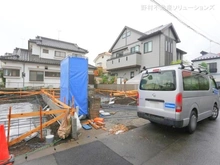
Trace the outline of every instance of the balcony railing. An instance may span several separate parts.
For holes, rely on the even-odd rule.
[[[122,68],[126,69],[124,68],[136,67],[141,66],[141,53],[139,52],[135,52],[133,53],[128,53],[121,55],[120,55],[116,57],[112,57],[112,58],[107,60],[107,70],[114,70]]]

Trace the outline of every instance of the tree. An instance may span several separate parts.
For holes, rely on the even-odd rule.
[[[198,65],[200,66],[205,69],[206,69],[207,72],[209,72],[208,65],[207,63],[203,62]]]
[[[171,65],[181,64],[179,63],[183,62],[183,64],[190,65],[190,62],[186,60],[175,60],[177,61],[173,61],[172,60]]]

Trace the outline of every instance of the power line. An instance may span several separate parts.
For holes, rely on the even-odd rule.
[[[215,43],[216,44],[220,45],[220,43],[217,42],[213,40],[201,33],[197,31],[193,28],[187,24],[183,21],[181,20],[176,16],[164,7],[160,4],[154,0],[151,0],[151,1],[160,7],[166,12],[175,18],[184,25],[195,32],[196,33],[200,35],[205,38],[211,42]]]

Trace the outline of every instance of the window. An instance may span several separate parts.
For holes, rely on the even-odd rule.
[[[170,52],[173,53],[173,44],[171,42],[170,47]]]
[[[125,31],[122,36],[122,39],[129,37],[131,34],[131,32],[129,31]]]
[[[209,66],[209,72],[212,73],[216,73],[217,71],[217,63],[210,63],[208,64]]]
[[[123,56],[124,50],[123,50],[116,52],[116,57],[119,57]]]
[[[137,45],[135,47],[135,52],[139,52],[140,51],[140,47],[141,46]]]
[[[45,77],[60,77],[60,72],[45,72]]]
[[[128,57],[126,57],[126,61],[128,61]]]
[[[118,59],[119,64],[120,63],[120,59]]]
[[[118,73],[112,73],[111,76],[113,76],[117,77],[118,75]]]
[[[66,53],[65,52],[55,51],[55,57],[60,57],[65,58],[66,57]]]
[[[152,51],[152,41],[144,43],[144,53],[147,53]]]
[[[135,51],[135,47],[131,47],[131,53],[134,53]]]
[[[197,73],[195,73],[188,71],[184,71],[182,72],[183,82],[183,89],[187,91],[198,90],[209,90],[209,82],[208,77],[204,75],[204,76]]]
[[[129,31],[127,31],[127,37],[131,35],[131,32]]]
[[[29,80],[32,81],[44,81],[44,72],[42,71],[30,71]]]
[[[45,49],[43,49],[43,53],[44,53],[48,54],[49,52],[49,50]]]
[[[112,59],[112,63],[113,65],[113,61]]]
[[[134,71],[130,72],[130,78],[133,78],[134,76]]]
[[[168,42],[168,52],[170,52],[170,42]]]
[[[139,52],[140,50],[140,46],[139,45],[135,45],[137,46],[131,47],[131,53]]]
[[[165,51],[168,52],[173,53],[173,40],[167,37],[166,36],[165,47]]]
[[[176,89],[176,80],[175,71],[171,70],[170,71],[152,72],[148,74],[141,79],[140,85],[140,89],[143,90],[147,90],[168,91],[172,91]]]
[[[4,74],[3,72],[4,76],[20,77],[20,70],[18,69],[5,69],[3,70]]]
[[[165,50],[168,51],[168,43],[169,42],[165,41]]]

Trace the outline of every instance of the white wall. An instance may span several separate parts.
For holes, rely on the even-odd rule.
[[[36,71],[41,71],[56,72],[60,72],[60,66],[56,65],[39,64],[33,63],[26,63],[18,62],[4,61],[6,62],[1,61],[1,65],[4,70],[4,68],[13,69],[19,69],[20,71],[20,76],[18,77],[4,76],[6,79],[5,87],[8,88],[21,88],[30,86],[35,87],[46,87],[53,86],[53,88],[59,88],[60,86],[60,77],[45,77],[44,75],[44,81],[40,82],[41,81],[30,81],[29,78],[29,74],[31,70]],[[89,74],[93,74],[93,70],[89,68],[88,73]],[[22,76],[22,72],[25,72],[25,76],[23,79]],[[49,69],[45,69],[45,66],[49,67],[47,68]]]
[[[20,71],[20,76],[18,77],[4,76],[6,79],[5,87],[8,88],[21,88],[29,86],[42,86],[47,87],[51,84],[54,88],[58,88],[60,85],[60,78],[58,77],[44,77],[44,81],[43,82],[35,81],[31,81],[29,80],[29,76],[30,70],[40,71],[59,72],[60,72],[60,67],[55,65],[46,65],[42,64],[28,63],[15,62],[5,61],[7,62],[2,62],[2,68],[15,69],[19,69]],[[22,75],[22,72],[25,72],[25,76],[23,79]],[[48,68],[46,71],[45,66],[49,67]]]
[[[193,62],[193,66],[198,67],[198,65],[202,63],[203,62],[208,63],[206,64],[213,63],[217,63],[217,73],[209,73],[214,76],[212,77],[214,77],[216,81],[220,81],[220,59],[215,59],[211,60],[197,61]]]
[[[72,51],[68,51],[57,49],[47,47],[39,46],[33,43],[32,44],[32,54],[35,55],[40,55],[38,56],[42,58],[53,59],[57,59],[59,60],[64,58],[56,57],[55,56],[55,51],[65,52],[66,53],[66,57],[67,56],[74,53],[75,54],[80,55],[84,55],[81,53],[76,53]],[[43,49],[49,50],[49,53],[43,53]]]
[[[98,63],[101,63],[101,67],[104,69],[106,69],[106,65],[108,58],[109,60],[111,56],[107,55],[109,56],[105,55],[100,55],[98,59],[96,60],[96,64],[94,65],[99,66]],[[103,57],[103,58],[102,59],[102,57]]]

